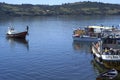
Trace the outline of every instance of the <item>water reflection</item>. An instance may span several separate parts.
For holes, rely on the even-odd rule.
[[[11,38],[6,38],[8,42],[9,42],[11,46],[14,46],[18,44],[19,45],[24,45],[22,46],[26,47],[27,50],[29,50],[29,45],[28,40],[24,39]]]
[[[91,44],[93,43],[89,42],[84,41],[86,42],[82,41],[73,41],[73,46],[74,50],[80,50],[91,51]]]

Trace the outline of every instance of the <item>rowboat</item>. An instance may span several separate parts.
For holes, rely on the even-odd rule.
[[[105,79],[113,79],[118,75],[118,71],[117,70],[113,68],[114,69],[107,70],[109,71],[104,72],[99,75],[98,74],[97,80],[100,78]]]

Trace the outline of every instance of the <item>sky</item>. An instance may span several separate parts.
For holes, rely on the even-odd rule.
[[[35,4],[33,5],[38,4],[42,5],[40,4],[45,5],[58,5],[66,3],[71,3],[78,2],[82,1],[80,2],[85,1],[99,2],[110,3],[116,4],[120,4],[120,0],[0,0],[0,2],[3,2],[11,4]]]

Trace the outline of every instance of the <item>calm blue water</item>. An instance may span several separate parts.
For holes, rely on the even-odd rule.
[[[120,16],[60,16],[58,17],[16,17],[4,18],[0,18],[0,69],[0,80],[89,80],[95,80],[96,78],[96,72],[92,64],[91,65],[91,61],[93,58],[90,52],[91,52],[90,47],[91,43],[87,42],[73,42],[72,38],[72,34],[73,28],[82,27],[89,25],[101,25],[101,24],[109,26],[114,25],[118,25],[120,22],[119,23]],[[11,39],[6,39],[6,34],[5,36],[8,27],[10,26],[14,26],[16,30],[24,30],[27,25],[29,26],[29,36],[26,37],[26,40],[23,41]]]

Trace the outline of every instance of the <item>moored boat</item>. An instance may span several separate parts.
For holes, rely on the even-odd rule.
[[[100,25],[102,26],[90,26],[84,27],[84,29],[79,28],[74,30],[73,33],[73,40],[78,41],[97,41],[101,39],[108,38],[108,37],[114,39],[112,38],[120,40],[120,29],[118,29],[118,28],[113,26],[111,27]]]
[[[100,40],[101,34],[101,29],[104,27],[98,26],[90,26],[86,27],[84,29],[80,29],[80,28],[74,30],[73,32],[73,36],[72,36],[74,41],[96,41]]]
[[[97,43],[93,43],[92,47],[92,51],[95,56],[103,60],[117,61],[119,61],[120,59],[120,41],[116,39],[106,38],[104,40],[96,42]]]
[[[15,30],[13,29],[15,28],[9,28],[7,34],[6,33],[7,37],[14,38],[26,38],[26,36],[28,33],[28,29],[24,31],[20,32],[19,32]]]

